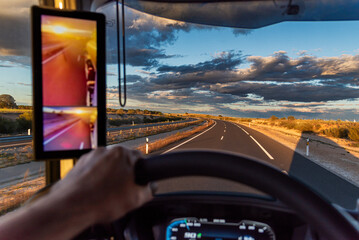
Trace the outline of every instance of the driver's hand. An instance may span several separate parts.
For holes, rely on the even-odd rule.
[[[94,223],[102,223],[112,221],[123,216],[128,212],[140,206],[152,198],[151,190],[149,186],[140,186],[135,184],[134,179],[134,166],[136,161],[142,157],[140,152],[122,147],[113,147],[111,148],[100,148],[82,156],[74,167],[64,179],[55,184],[51,190],[51,194],[66,194],[71,199],[72,205],[80,208],[79,211],[92,211]]]

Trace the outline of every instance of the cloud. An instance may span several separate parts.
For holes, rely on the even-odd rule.
[[[0,64],[0,68],[11,68],[15,66],[4,64]]]
[[[13,0],[10,5],[7,1],[0,2],[0,35],[3,37],[0,37],[0,55],[5,56],[15,55],[18,56],[30,56],[30,10],[30,6],[38,2],[34,0],[29,1],[25,0]]]
[[[216,54],[214,58],[208,61],[198,63],[193,65],[189,65],[173,66],[163,65],[157,68],[157,72],[163,73],[166,72],[176,72],[174,73],[180,72],[181,74],[205,72],[210,71],[224,71],[233,70],[237,66],[243,62],[243,58],[241,52],[232,51],[224,51]]]
[[[132,47],[133,48],[128,48],[126,51],[126,61],[129,65],[136,66],[142,66],[146,68],[154,67],[158,65],[159,63],[158,59],[163,59],[175,57],[175,55],[166,55],[164,50],[163,49],[161,50],[153,48],[145,48],[141,49]]]
[[[147,68],[158,65],[160,59],[164,59],[178,57],[177,55],[167,55],[163,48],[167,45],[173,44],[177,39],[177,32],[182,31],[188,32],[195,27],[186,23],[162,18],[140,12],[126,7],[125,12],[126,20],[125,18],[126,50],[126,60],[129,65],[134,66],[141,66]],[[117,63],[117,36],[115,2],[102,8],[107,17],[107,45],[109,50],[107,56],[107,63]]]
[[[279,85],[274,83],[268,84],[264,83],[246,82],[238,82],[233,84],[223,84],[212,85],[210,88],[212,91],[244,97],[250,94],[254,93],[260,96],[265,100],[306,102],[329,101],[348,99],[354,99],[359,97],[357,88],[349,88],[341,84],[316,85],[309,83],[298,83]]]
[[[32,84],[20,82],[16,83],[19,85],[26,86],[30,86],[31,88]]]
[[[190,112],[199,111],[203,113],[220,114],[248,117],[269,117],[273,115],[281,117],[291,115],[301,118],[326,118],[335,119],[340,117],[340,113],[353,117],[357,116],[359,112],[355,110],[359,98],[357,81],[359,56],[344,55],[336,57],[320,58],[303,54],[295,58],[288,57],[287,53],[283,51],[276,52],[269,56],[243,56],[240,52],[228,51],[214,54],[210,59],[194,64],[172,66],[168,65],[160,65],[156,70],[148,71],[137,71],[141,76],[131,76],[135,79],[128,88],[128,96],[135,101],[153,104],[163,109]],[[354,105],[348,108],[348,101],[352,101]]]
[[[233,33],[236,37],[240,35],[247,35],[251,33],[252,33],[253,30],[251,29],[235,28],[234,28],[232,32],[233,32]]]

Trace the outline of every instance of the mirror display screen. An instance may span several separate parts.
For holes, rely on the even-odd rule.
[[[55,16],[41,15],[41,38],[42,60],[42,82],[43,86],[42,90],[43,114],[43,145],[44,151],[91,149],[97,147],[97,138],[95,129],[97,128],[97,70],[97,56],[96,21],[87,20]]]
[[[106,145],[106,107],[105,34],[105,16],[99,13],[43,8],[32,6],[32,60],[33,74],[34,136],[35,159],[53,159],[76,158],[96,147]]]

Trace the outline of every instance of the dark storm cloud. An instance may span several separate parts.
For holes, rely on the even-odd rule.
[[[234,30],[232,31],[235,36],[243,35],[247,35],[251,33],[253,30],[249,29],[245,29],[241,28],[243,29],[239,28],[234,28],[236,29],[232,29]]]
[[[9,55],[30,56],[30,23],[28,14],[20,15],[14,15],[0,14],[0,55]]]
[[[239,82],[235,84],[230,84],[227,86],[222,86],[224,87],[214,85],[210,87],[211,90],[216,92],[230,94],[243,97],[249,94],[255,94],[260,96],[264,98],[264,100],[286,101],[303,102],[312,102],[341,100],[358,98],[359,96],[358,90],[353,88],[349,88],[341,84],[323,85],[315,85],[308,83],[297,83],[281,85],[275,84],[253,83],[243,82]]]
[[[295,59],[288,57],[286,53],[282,51],[267,57],[255,56],[251,56],[246,58],[251,65],[247,68],[237,68],[244,60],[240,53],[231,51],[222,53],[210,60],[194,64],[188,65],[170,66],[166,65],[160,66],[157,70],[159,74],[148,79],[145,86],[134,86],[138,91],[145,90],[148,92],[163,90],[176,90],[188,88],[193,88],[211,91],[213,93],[223,93],[239,97],[247,97],[248,94],[255,94],[261,97],[265,100],[310,102],[331,101],[358,98],[359,96],[357,89],[348,86],[348,82],[353,86],[358,85],[359,63],[359,56],[355,56],[345,55],[337,57],[325,58],[320,58],[312,56],[301,56]]]
[[[174,55],[166,55],[164,50],[161,50],[153,48],[146,48],[142,49],[136,48],[132,47],[134,48],[128,48],[126,51],[126,59],[127,63],[133,66],[142,66],[146,68],[154,67],[158,65],[159,63],[158,59],[164,59],[174,57]]]
[[[163,65],[156,70],[160,73],[169,72],[178,72],[181,74],[193,73],[197,73],[212,71],[225,71],[232,70],[243,62],[243,57],[240,52],[236,52],[232,50],[233,51],[219,53],[218,55],[211,60],[190,65],[171,66],[167,65]]]
[[[134,75],[130,74],[126,76],[126,79],[128,83],[141,82],[145,81],[144,80],[141,76],[137,75]]]
[[[0,1],[0,56],[30,56],[30,6],[34,4],[38,4],[38,0],[12,0],[11,4],[7,1]],[[15,62],[20,59],[11,59]],[[30,61],[26,61],[26,65],[28,65]]]
[[[178,32],[183,31],[187,32],[194,28],[186,23],[161,18],[146,14],[144,14],[132,9],[126,8],[125,16],[126,16],[125,24],[126,44],[126,60],[129,65],[136,66],[141,66],[148,68],[158,65],[158,60],[167,58],[178,57],[173,55],[166,55],[163,47],[172,44],[176,41]],[[107,57],[108,63],[117,63],[117,37],[114,4],[113,4],[106,13],[108,21],[107,28],[107,44],[109,49]]]
[[[254,56],[247,57],[247,61],[251,64],[251,68],[240,71],[241,75],[239,80],[266,81],[286,82],[307,81],[315,79],[328,80],[332,80],[344,82],[351,82],[356,81],[359,77],[359,55],[351,56],[353,55],[344,55],[336,57],[320,58],[313,56],[305,55],[295,59],[288,57],[287,53],[283,51],[279,51],[268,57]]]

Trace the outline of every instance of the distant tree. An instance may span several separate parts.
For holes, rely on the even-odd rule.
[[[274,115],[273,114],[270,118],[271,121],[279,120],[277,119],[279,118]]]
[[[136,111],[133,109],[129,109],[127,112],[127,114],[136,114]]]
[[[32,110],[32,106],[22,105],[18,105],[18,109],[21,109]]]
[[[293,116],[288,116],[287,119],[291,121],[295,120],[295,117]]]
[[[224,117],[222,115],[218,115],[218,117]]]
[[[0,94],[0,108],[17,108],[17,105],[15,99],[10,95],[6,94],[2,94],[1,96]]]
[[[125,113],[124,112],[123,109],[118,109],[116,112],[117,115],[121,115]]]

